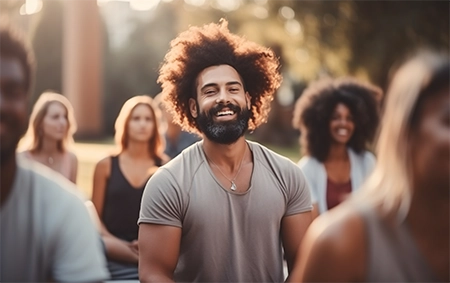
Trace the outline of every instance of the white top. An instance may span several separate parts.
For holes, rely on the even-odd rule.
[[[95,228],[82,199],[77,194],[75,185],[50,169],[34,161],[18,158],[18,165],[11,193],[0,209],[1,222],[0,269],[0,281],[32,281],[36,282],[63,281],[75,282],[86,281],[99,281],[109,277],[99,235]]]
[[[318,204],[319,213],[322,213],[328,210],[326,199],[327,177],[326,169],[322,162],[318,161],[316,158],[309,156],[303,156],[298,163],[298,165],[304,174],[309,187],[311,191],[312,202]],[[376,160],[374,155],[368,151],[364,151],[360,154],[355,153],[351,148],[347,149],[350,161],[350,175],[352,190],[353,192],[359,189],[367,177],[372,171],[375,165]]]

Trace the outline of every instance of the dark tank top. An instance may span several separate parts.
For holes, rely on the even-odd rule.
[[[118,156],[113,156],[111,159],[111,173],[108,181],[106,187],[103,214],[103,222],[110,233],[117,237],[127,241],[132,241],[138,239],[138,228],[137,221],[139,216],[140,206],[142,196],[146,182],[144,182],[143,186],[138,188],[134,188],[125,177],[120,169]]]

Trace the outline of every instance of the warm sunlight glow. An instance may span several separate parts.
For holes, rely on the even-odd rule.
[[[284,6],[279,9],[279,13],[284,19],[289,20],[290,20],[294,19],[295,15],[295,11],[291,8],[287,6]]]
[[[296,59],[301,63],[306,63],[309,59],[309,53],[306,49],[300,48],[296,50],[295,55]]]
[[[216,0],[216,1],[212,3],[213,8],[218,9],[224,12],[230,12],[236,10],[240,7],[241,3],[241,1],[239,0]]]
[[[26,0],[25,4],[22,5],[19,12],[22,15],[31,15],[39,12],[42,8],[43,4],[42,0]]]
[[[200,7],[205,4],[205,0],[184,0],[185,3],[193,6]]]
[[[287,20],[285,24],[285,28],[288,33],[292,35],[301,35],[302,31],[302,28],[300,23],[296,20]]]
[[[263,5],[267,4],[268,0],[254,0],[255,3],[259,5]]]
[[[252,11],[253,15],[258,18],[261,19],[265,19],[269,16],[269,12],[268,12],[267,8],[260,6],[256,6]]]
[[[130,0],[130,6],[133,10],[142,11],[146,11],[150,10],[154,8],[159,4],[160,0]]]

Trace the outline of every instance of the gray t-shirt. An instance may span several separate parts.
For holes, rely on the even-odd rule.
[[[169,163],[159,169],[147,183],[142,200],[139,222],[174,226],[182,228],[182,236],[179,259],[174,276],[175,281],[204,282],[280,282],[284,281],[282,251],[280,231],[282,217],[310,211],[312,207],[309,191],[301,170],[291,161],[254,142],[247,142],[253,154],[254,166],[249,189],[244,193],[236,193],[223,188],[210,169],[202,148],[203,143],[200,141],[187,149]]]
[[[98,281],[109,277],[99,235],[95,228],[82,199],[74,193],[77,189],[72,183],[44,166],[32,161],[21,160],[18,165],[11,193],[3,204],[0,211],[1,223],[0,282],[17,281],[47,282],[51,280],[67,282]]]

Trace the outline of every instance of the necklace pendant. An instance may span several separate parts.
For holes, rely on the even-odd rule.
[[[233,191],[235,191],[237,188],[234,182],[232,180],[231,182],[231,188],[229,188]]]

